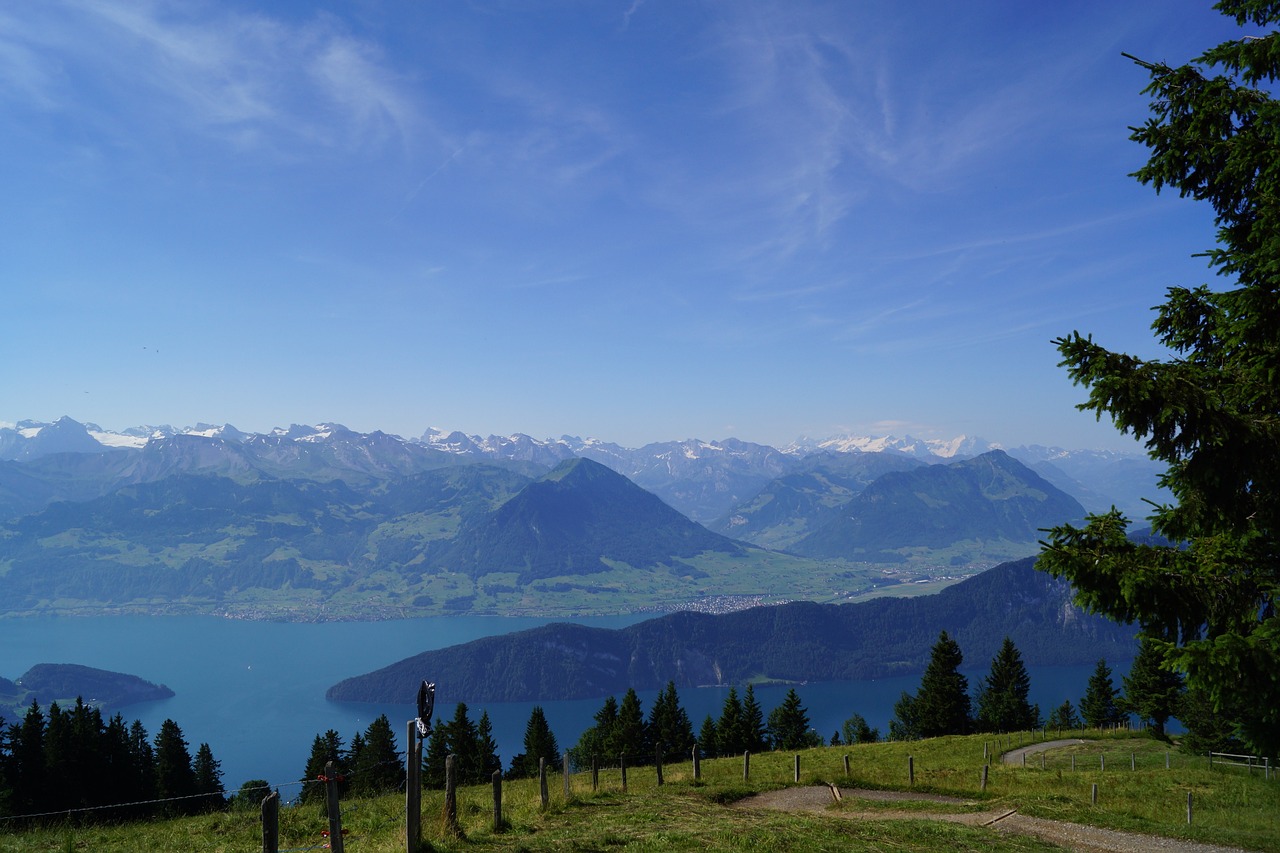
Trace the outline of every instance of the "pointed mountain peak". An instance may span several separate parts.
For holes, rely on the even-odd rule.
[[[569,485],[576,485],[608,479],[613,479],[626,482],[626,478],[604,465],[584,457],[574,457],[565,460],[544,476],[541,480],[551,482],[559,482]]]

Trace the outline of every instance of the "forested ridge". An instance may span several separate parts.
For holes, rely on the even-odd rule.
[[[473,702],[590,698],[633,689],[660,689],[670,681],[681,687],[720,683],[731,684],[762,678],[787,681],[826,681],[880,678],[921,672],[940,629],[946,630],[979,657],[993,656],[1006,636],[1011,638],[1032,665],[1087,664],[1100,658],[1129,659],[1135,651],[1131,628],[1087,615],[1071,604],[1071,587],[1035,571],[1033,559],[1003,565],[930,596],[878,599],[844,606],[799,602],[720,615],[680,612],[617,630],[558,624],[422,653],[368,674],[347,679],[328,690],[330,700],[406,702],[424,675],[449,686],[449,699]]]

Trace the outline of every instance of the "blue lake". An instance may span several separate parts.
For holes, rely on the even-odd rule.
[[[128,721],[139,719],[153,737],[167,717],[178,723],[193,751],[201,743],[208,743],[222,768],[228,792],[249,779],[267,779],[290,798],[317,734],[335,728],[346,741],[382,713],[389,715],[399,740],[415,711],[410,705],[374,705],[328,702],[325,689],[345,677],[371,671],[422,651],[547,624],[547,619],[467,616],[373,622],[285,623],[239,621],[209,617],[107,617],[38,617],[0,620],[0,676],[15,679],[36,663],[73,663],[133,674],[170,687],[177,695],[166,700],[129,706],[119,710]],[[855,711],[885,734],[899,694],[918,690],[919,676],[872,681],[805,684],[797,688],[815,729],[827,738]],[[487,709],[504,762],[521,750],[524,730],[532,706],[541,704],[562,749],[573,745],[603,702],[597,698],[577,701],[505,703],[470,706],[473,721]],[[1077,705],[1093,668],[1093,664],[1073,667],[1029,667],[1033,699],[1045,715],[1067,698]],[[701,688],[680,690],[680,699],[697,729],[708,714],[718,717],[728,688]],[[620,628],[652,616],[631,615],[573,620],[601,627]],[[755,691],[766,714],[781,701],[786,687],[766,686]],[[436,718],[451,718],[454,706],[446,685],[439,685]],[[989,660],[966,672],[972,688],[986,672]],[[1109,661],[1117,687],[1129,663]],[[646,714],[657,691],[640,692]],[[405,685],[410,696],[417,685]]]

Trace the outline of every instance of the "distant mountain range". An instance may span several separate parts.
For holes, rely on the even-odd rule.
[[[487,461],[537,475],[572,457],[588,458],[612,468],[697,522],[714,523],[757,496],[771,481],[810,469],[814,458],[901,457],[931,464],[968,458],[1001,448],[1094,512],[1114,505],[1140,519],[1150,509],[1144,500],[1162,497],[1155,483],[1163,468],[1142,454],[1032,446],[1004,448],[973,437],[933,440],[892,436],[801,439],[781,449],[735,439],[658,442],[634,449],[590,438],[535,439],[523,434],[484,437],[430,429],[418,438],[403,438],[381,432],[357,433],[337,424],[277,428],[266,434],[245,433],[230,425],[142,426],[115,432],[64,417],[49,424],[28,420],[0,429],[0,460],[30,463],[52,455],[77,454],[102,455],[104,450],[130,451],[114,457],[104,488],[158,478],[171,473],[210,473],[234,477],[285,476],[324,479],[376,478],[420,472],[463,461]],[[5,494],[13,475],[0,477],[0,517],[30,511]],[[66,470],[61,478],[64,489],[75,489],[76,470]],[[79,467],[64,460],[59,466]]]
[[[681,612],[615,630],[561,623],[422,653],[376,671],[346,679],[328,690],[327,698],[338,701],[409,703],[423,678],[448,686],[448,701],[482,702],[567,700],[620,694],[628,688],[659,689],[671,681],[681,688],[713,684],[742,684],[751,680],[810,681],[868,680],[922,672],[940,630],[946,630],[960,645],[970,666],[991,661],[1006,636],[1013,640],[1028,665],[1073,665],[1130,659],[1134,652],[1134,629],[1085,613],[1073,605],[1069,585],[1034,570],[1032,558],[999,566],[928,597],[878,599],[849,605],[793,603],[720,615]]]
[[[1070,494],[1092,492],[1061,470],[1073,454],[1042,451],[1035,472],[1009,454],[968,441],[938,447],[953,456],[921,458],[922,442],[902,443],[917,455],[842,439],[781,450],[734,440],[656,444],[635,451],[587,439],[479,438],[433,432],[415,441],[328,424],[249,435],[231,427],[149,428],[114,434],[64,418],[48,425],[23,422],[0,433],[0,611],[96,608],[213,610],[269,617],[393,616],[445,612],[606,612],[643,607],[668,608],[722,596],[829,599],[865,594],[878,586],[953,578],[1036,550],[1041,528],[1082,517],[1084,510]],[[1092,484],[1138,483],[1129,459],[1092,455]]]

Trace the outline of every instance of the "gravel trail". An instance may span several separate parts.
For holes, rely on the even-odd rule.
[[[856,800],[886,802],[928,801],[963,805],[968,801],[939,795],[859,789],[825,785],[785,788],[748,797],[734,804],[734,808],[802,811],[829,814],[834,818],[860,820],[941,820],[973,826],[985,826],[995,831],[1032,836],[1067,849],[1090,853],[1246,853],[1239,849],[1119,831],[1019,815],[1015,810],[972,812],[954,814],[850,808]],[[844,804],[840,809],[832,808],[838,800]]]

